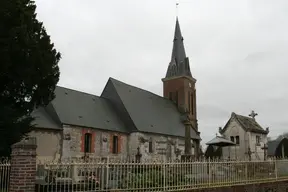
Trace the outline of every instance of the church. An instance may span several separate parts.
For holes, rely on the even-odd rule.
[[[52,160],[57,160],[65,158],[98,157],[103,157],[126,158],[133,157],[138,153],[142,154],[142,158],[149,159],[155,158],[178,159],[184,154],[188,154],[197,157],[199,154],[200,132],[198,131],[196,93],[196,80],[192,75],[190,68],[189,60],[186,55],[178,18],[177,17],[175,28],[171,60],[166,71],[166,76],[162,78],[163,86],[163,97],[113,78],[109,78],[103,91],[100,96],[84,93],[79,91],[57,86],[55,90],[55,99],[48,104],[45,108],[39,108],[32,113],[35,118],[33,130],[29,136],[37,139],[37,155],[39,159]]]

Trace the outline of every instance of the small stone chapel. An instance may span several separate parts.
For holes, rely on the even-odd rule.
[[[219,133],[225,138],[230,140],[236,144],[234,146],[224,147],[222,151],[223,157],[231,159],[262,160],[267,159],[267,136],[269,132],[269,128],[264,129],[256,120],[255,116],[259,115],[253,111],[247,116],[240,115],[232,112],[231,116],[226,124],[223,128],[219,127]]]

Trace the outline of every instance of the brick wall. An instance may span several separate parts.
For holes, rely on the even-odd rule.
[[[188,94],[192,96],[193,103],[194,104],[190,103],[190,106],[193,107],[193,114],[191,111],[190,116],[194,121],[193,122],[195,128],[197,128],[196,122],[197,120],[197,111],[196,92],[196,88],[195,86],[196,80],[185,77],[181,77],[179,78],[166,79],[163,83],[163,95],[165,98],[169,98],[169,94],[172,93],[172,100],[175,101],[176,92],[178,92],[178,106],[185,106],[188,110],[189,108],[189,102],[188,100],[192,98],[190,97],[189,99]]]
[[[35,138],[29,138],[27,139],[22,141],[12,146],[11,162],[10,183],[9,192],[34,192],[35,190],[36,165],[36,149],[37,147]]]

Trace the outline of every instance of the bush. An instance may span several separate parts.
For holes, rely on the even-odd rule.
[[[137,169],[129,173],[120,181],[120,187],[123,188],[160,188],[164,187],[164,181],[166,187],[171,186],[179,185],[183,184],[184,185],[190,179],[185,177],[185,174],[178,173],[174,171],[173,172],[169,171],[164,172],[161,168],[158,167],[156,168],[141,169],[141,171]]]

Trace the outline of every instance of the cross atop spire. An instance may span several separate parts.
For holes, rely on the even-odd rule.
[[[165,78],[167,78],[179,76],[187,76],[192,77],[189,64],[189,60],[186,56],[183,40],[183,37],[181,31],[179,21],[177,16],[176,20],[175,31],[174,33],[173,46],[172,52],[171,59]]]
[[[176,17],[178,17],[178,7],[179,3],[176,2]]]

